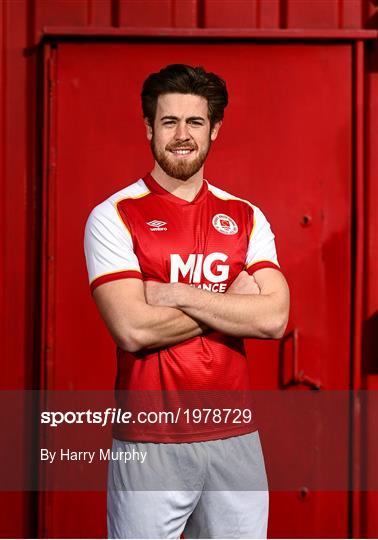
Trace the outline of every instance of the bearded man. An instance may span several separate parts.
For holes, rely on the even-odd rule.
[[[98,309],[117,345],[117,393],[128,392],[125,398],[118,398],[118,403],[133,409],[135,403],[130,396],[133,392],[151,392],[151,403],[157,404],[154,418],[145,410],[135,415],[136,421],[113,429],[113,448],[115,452],[145,453],[144,463],[110,462],[108,480],[108,535],[112,538],[194,538],[266,538],[268,516],[268,492],[265,468],[258,432],[250,409],[245,407],[244,393],[250,391],[249,372],[242,338],[281,338],[286,327],[289,309],[289,288],[278,264],[273,233],[262,211],[251,203],[224,191],[204,179],[204,165],[211,146],[218,137],[228,99],[226,84],[220,77],[199,67],[174,63],[145,79],[141,96],[146,132],[155,161],[152,171],[107,199],[92,211],[86,226],[85,249],[91,290]],[[157,414],[172,409],[169,422]],[[181,391],[187,399],[183,408]]]

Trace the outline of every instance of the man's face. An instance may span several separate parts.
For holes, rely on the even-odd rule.
[[[153,129],[147,124],[147,136],[150,141],[153,154],[155,159],[163,171],[171,177],[182,180],[187,180],[199,171],[205,162],[212,141],[216,139],[221,122],[217,122],[210,133],[210,121],[208,117],[208,107],[207,100],[199,95],[173,93],[159,96],[157,103],[156,114]]]

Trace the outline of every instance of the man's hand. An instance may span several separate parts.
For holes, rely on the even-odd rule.
[[[226,292],[236,294],[260,294],[260,289],[254,277],[250,275],[246,271],[242,270],[236,278],[228,288]]]

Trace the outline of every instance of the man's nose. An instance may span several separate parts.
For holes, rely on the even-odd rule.
[[[186,122],[178,122],[176,126],[175,139],[178,140],[186,140],[190,138],[189,130],[187,125]]]

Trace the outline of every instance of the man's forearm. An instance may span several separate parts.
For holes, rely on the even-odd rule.
[[[136,352],[145,348],[151,348],[164,347],[175,344],[200,335],[204,332],[205,326],[202,322],[194,320],[188,315],[176,308],[166,306],[148,305],[145,298],[143,283],[138,279],[130,279],[105,283],[96,288],[93,295],[99,310],[114,340],[121,349],[131,352]]]
[[[212,328],[232,336],[241,337],[276,338],[281,337],[286,325],[286,311],[284,303],[274,294],[246,295],[213,293],[183,284],[177,283],[172,288],[172,304],[195,319],[200,321]]]
[[[134,340],[130,345],[134,352],[141,349],[150,349],[171,346],[200,335],[207,331],[207,326],[202,322],[196,320],[181,310],[170,307],[151,306],[147,306],[144,319],[139,328],[137,328],[134,334]]]
[[[202,334],[212,329],[203,322],[195,317],[190,316],[182,310],[178,309],[174,309],[173,314],[171,311],[165,312],[150,312],[150,316],[154,315],[156,317],[157,314],[164,315],[163,319],[158,320],[155,324],[148,323],[147,330],[152,329],[152,333],[148,332],[148,335],[144,335],[143,341],[148,343],[145,348],[159,347],[168,346]],[[246,272],[241,272],[231,285],[226,293],[232,292],[239,295],[246,294],[260,294],[260,290],[253,277],[248,275]],[[168,284],[161,284],[145,282],[145,294],[150,306],[158,306],[155,301],[153,290],[156,290],[156,285],[160,289],[161,286],[166,287],[170,290],[176,285]],[[169,319],[172,315],[174,317],[173,322]]]

